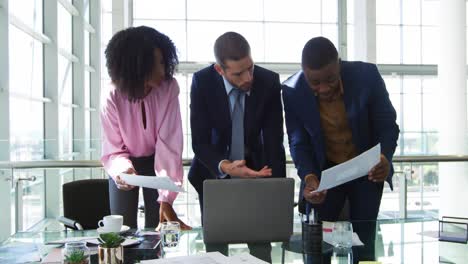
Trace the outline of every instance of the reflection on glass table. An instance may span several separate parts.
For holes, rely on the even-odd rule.
[[[377,228],[373,248],[376,260],[382,263],[439,263],[439,261],[446,263],[465,263],[468,258],[468,244],[437,241],[438,221],[434,219],[420,219],[411,221],[391,220],[373,222]],[[37,250],[38,255],[43,257],[60,245],[47,245],[46,242],[71,237],[97,236],[96,230],[80,231],[71,231],[65,232],[62,227],[53,220],[45,220],[49,222],[43,225],[43,230],[17,233],[0,244],[0,263],[4,263],[8,259],[13,259],[25,256],[24,250],[29,253]],[[272,242],[272,257],[273,263],[303,263],[304,257],[302,253],[301,224],[299,217],[296,217],[294,225],[294,234],[288,243]],[[177,250],[168,253],[165,258],[194,255],[205,251],[202,235],[202,229],[198,227],[190,231],[181,231]],[[147,240],[141,238],[137,232],[136,237],[142,240],[139,245],[126,248],[125,257],[126,263],[133,263],[138,259],[159,258],[161,253],[159,239],[159,235]],[[248,252],[247,244],[234,244],[229,246],[229,255],[232,256]],[[97,263],[96,254],[91,259],[93,263]],[[136,235],[134,230],[126,234],[128,235]],[[358,256],[353,253],[353,260],[357,261]],[[353,231],[357,231],[354,221]],[[334,253],[331,249],[330,256]],[[372,225],[372,221],[366,223]],[[151,248],[157,244],[156,248]]]

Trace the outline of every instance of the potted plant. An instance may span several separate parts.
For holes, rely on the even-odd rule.
[[[62,262],[65,264],[88,264],[90,259],[89,256],[89,250],[86,246],[86,242],[68,242],[70,243],[66,243],[64,249],[62,250],[63,256],[64,261]]]
[[[86,256],[84,251],[78,250],[76,250],[65,256],[64,264],[87,264],[89,263],[89,259],[88,256]]]
[[[102,264],[123,264],[123,249],[122,244],[125,240],[125,238],[121,236],[117,233],[104,233],[100,234],[98,239],[99,241],[98,251],[99,263]]]

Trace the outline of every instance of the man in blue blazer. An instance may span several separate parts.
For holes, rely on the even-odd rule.
[[[397,143],[399,129],[396,123],[396,112],[390,101],[384,82],[375,65],[362,62],[349,62],[340,60],[336,49],[332,42],[322,36],[307,41],[302,54],[302,71],[295,74],[283,83],[283,97],[287,130],[289,138],[290,152],[302,181],[300,199],[305,199],[309,205],[316,208],[321,219],[329,221],[337,220],[346,199],[350,202],[350,220],[376,220],[380,205],[384,181],[388,182],[392,188],[392,159]],[[367,175],[329,190],[312,194],[311,192],[318,187],[322,171],[328,168],[346,161],[369,149],[380,142],[381,152],[380,161]],[[375,237],[375,226],[353,224],[354,228],[365,244],[374,242]],[[359,255],[359,260],[372,259],[373,251]]]
[[[203,204],[203,180],[208,179],[227,179],[235,177],[249,178],[264,177],[285,177],[285,154],[283,144],[283,122],[281,96],[281,86],[278,74],[258,66],[254,65],[250,52],[250,47],[246,39],[238,33],[232,32],[226,32],[215,41],[214,49],[216,63],[195,73],[192,80],[191,93],[191,117],[192,144],[194,155],[188,177],[190,182],[198,192],[201,209]],[[222,251],[227,254],[227,246]]]

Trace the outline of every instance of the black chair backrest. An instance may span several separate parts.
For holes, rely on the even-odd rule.
[[[108,179],[89,179],[85,180],[80,180],[63,184],[62,188],[63,194],[63,198],[64,216],[80,223],[84,229],[96,229],[98,226],[98,221],[102,219],[105,216],[110,214]]]

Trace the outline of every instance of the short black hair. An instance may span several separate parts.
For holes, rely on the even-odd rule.
[[[305,45],[302,52],[302,67],[308,67],[306,68],[317,70],[327,65],[332,62],[338,61],[338,53],[336,48],[332,42],[328,39],[324,37],[316,37],[309,40]]]
[[[234,60],[236,61],[246,57],[246,56],[250,55],[250,45],[244,37],[238,33],[234,32],[226,32],[217,38],[214,45],[214,51],[216,62],[224,68],[225,68],[225,60]]]
[[[144,96],[144,83],[150,76],[155,65],[154,54],[155,49],[160,49],[165,63],[165,78],[168,80],[172,79],[175,70],[178,63],[178,58],[175,46],[171,39],[153,28],[145,26],[132,27],[119,31],[112,37],[107,46],[105,52],[107,62],[106,64],[110,78],[117,88],[126,95],[131,102]]]

